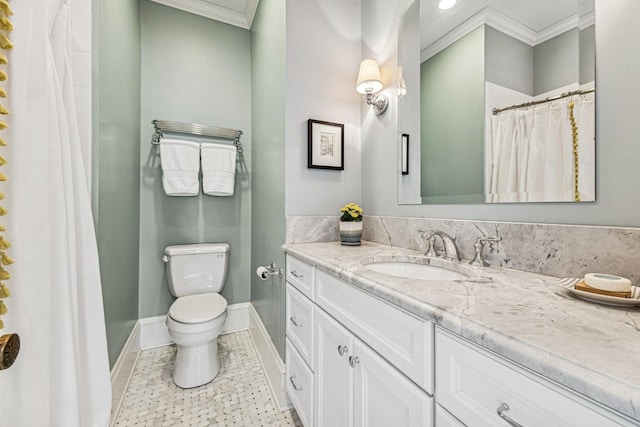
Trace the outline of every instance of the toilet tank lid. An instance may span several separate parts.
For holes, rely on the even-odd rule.
[[[180,255],[194,254],[211,253],[224,253],[229,252],[230,248],[229,244],[225,243],[204,243],[200,244],[174,245],[165,247],[164,253],[169,256]]]

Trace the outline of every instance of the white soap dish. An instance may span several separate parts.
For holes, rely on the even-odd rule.
[[[631,286],[631,297],[625,298],[599,294],[583,291],[575,289],[575,284],[581,280],[580,278],[568,278],[566,279],[559,279],[558,284],[575,296],[588,301],[606,305],[624,307],[640,305],[640,287],[635,286]]]

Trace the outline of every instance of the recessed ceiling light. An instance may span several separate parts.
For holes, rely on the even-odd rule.
[[[441,0],[438,6],[440,7],[438,8],[445,10],[450,8],[454,6],[456,2],[456,0]]]

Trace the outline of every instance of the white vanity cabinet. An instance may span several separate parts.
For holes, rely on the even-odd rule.
[[[427,391],[433,391],[433,324],[409,314],[335,277],[317,269],[287,254],[286,325],[287,391],[304,425],[323,427],[358,426],[369,427],[382,426],[433,427],[433,398]],[[310,321],[313,325],[313,331],[306,329]]]
[[[315,386],[316,403],[315,408],[317,426],[331,426],[383,427],[392,426],[432,426],[432,398],[334,319],[320,308],[316,307],[316,356],[317,366]]]
[[[334,275],[287,254],[287,390],[305,426],[330,427],[355,426],[518,427],[593,427],[640,426],[637,421],[481,346],[401,308],[411,296],[397,293],[397,283],[391,282],[388,288],[355,274],[352,285]],[[475,321],[453,312],[447,312],[447,321],[475,334],[478,329],[465,329]],[[526,354],[527,347],[515,333],[502,354]],[[340,276],[352,274],[347,267],[355,258],[333,263]],[[595,391],[602,389],[601,385],[593,383]],[[541,350],[531,348],[532,356]]]
[[[439,407],[436,410],[436,427],[445,427],[462,425],[486,427],[505,426],[586,427],[609,427],[638,425],[625,420],[583,397],[517,365],[441,328],[436,328],[436,400]],[[459,420],[459,425],[450,414]]]

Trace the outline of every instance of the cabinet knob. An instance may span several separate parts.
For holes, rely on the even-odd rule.
[[[348,351],[348,347],[344,345],[339,345],[337,351],[338,349],[338,353],[340,356],[344,356]]]
[[[301,278],[300,279],[304,277],[304,274],[297,272],[297,270],[293,270],[292,272],[291,270],[291,275],[292,275],[297,278]]]
[[[349,365],[353,368],[360,363],[359,357],[357,356],[350,356],[348,360],[349,361]]]
[[[290,382],[295,390],[298,391],[302,391],[303,389],[303,388],[296,385],[294,381],[295,377],[295,375],[291,376],[290,377]]]
[[[297,321],[296,319],[297,318],[293,316],[289,318],[291,319],[290,320],[293,325],[297,327],[302,327],[303,325],[303,323]]]
[[[514,427],[523,427],[523,425],[518,423],[506,415],[505,412],[509,411],[510,407],[506,403],[502,403],[497,409],[497,414],[510,425]]]

